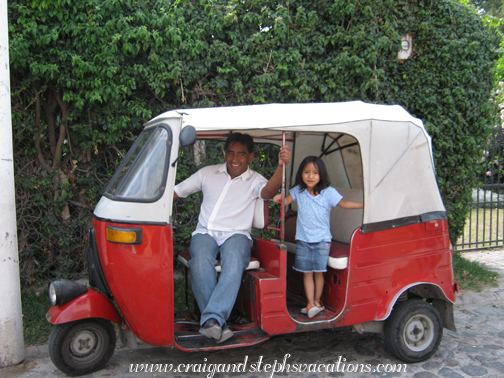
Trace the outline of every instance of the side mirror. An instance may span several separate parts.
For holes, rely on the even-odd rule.
[[[195,128],[192,126],[185,126],[181,131],[179,135],[179,155],[171,165],[174,168],[182,153],[182,148],[192,146],[195,142],[197,137],[197,133]]]
[[[179,138],[180,147],[187,147],[192,146],[195,142],[197,137],[197,133],[195,128],[192,126],[187,126],[182,129],[180,133]]]

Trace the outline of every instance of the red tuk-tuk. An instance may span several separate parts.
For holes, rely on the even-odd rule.
[[[68,375],[83,375],[102,368],[113,354],[117,336],[111,321],[119,325],[123,342],[131,346],[137,338],[153,346],[176,347],[185,351],[201,351],[249,346],[266,340],[272,335],[351,326],[354,331],[383,333],[387,350],[404,362],[418,362],[429,358],[439,347],[444,327],[454,331],[453,304],[457,287],[453,280],[452,255],[446,214],[436,182],[430,139],[421,121],[408,114],[402,107],[351,102],[343,103],[275,104],[167,111],[148,122],[119,167],[95,209],[88,260],[90,287],[63,280],[55,280],[48,286],[52,306],[47,314],[47,320],[55,326],[48,343],[53,364]],[[231,131],[247,132],[259,143],[288,144],[292,152],[292,161],[285,171],[285,182],[288,189],[293,174],[304,157],[317,154],[325,162],[332,184],[346,200],[364,202],[363,210],[347,210],[337,207],[331,211],[332,244],[322,299],[326,309],[313,319],[299,312],[305,303],[302,274],[292,269],[295,249],[295,215],[285,220],[276,239],[254,238],[251,261],[244,275],[235,308],[247,320],[228,324],[235,336],[220,344],[199,334],[199,323],[194,315],[197,309],[174,311],[174,258],[186,265],[190,256],[186,251],[174,257],[172,211],[177,165],[181,149],[191,145],[198,139],[225,140]],[[258,199],[253,227],[264,228],[267,223],[264,202]]]

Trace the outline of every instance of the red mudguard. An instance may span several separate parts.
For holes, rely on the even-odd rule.
[[[107,319],[121,325],[123,319],[111,301],[104,295],[91,288],[88,288],[88,292],[61,306],[51,306],[46,315],[46,319],[52,324],[60,324],[87,318],[102,318]]]

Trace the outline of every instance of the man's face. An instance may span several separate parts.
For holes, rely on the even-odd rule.
[[[254,154],[248,152],[247,148],[244,144],[237,142],[230,144],[227,149],[225,156],[228,174],[230,175],[232,179],[241,175],[247,170],[248,166],[253,160]]]

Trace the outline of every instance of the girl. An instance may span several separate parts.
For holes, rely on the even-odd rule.
[[[294,269],[304,273],[304,286],[306,297],[308,302],[307,307],[302,309],[300,313],[307,314],[310,319],[325,309],[320,300],[324,285],[324,277],[323,273],[327,271],[327,265],[332,237],[330,230],[330,211],[332,207],[338,206],[348,209],[358,209],[363,208],[363,203],[346,201],[335,189],[331,187],[325,165],[321,159],[315,156],[308,156],[301,163],[296,176],[295,185],[285,199],[285,206],[296,200],[298,207],[298,212],[296,230],[296,253]],[[281,203],[281,194],[273,198],[274,203]]]

